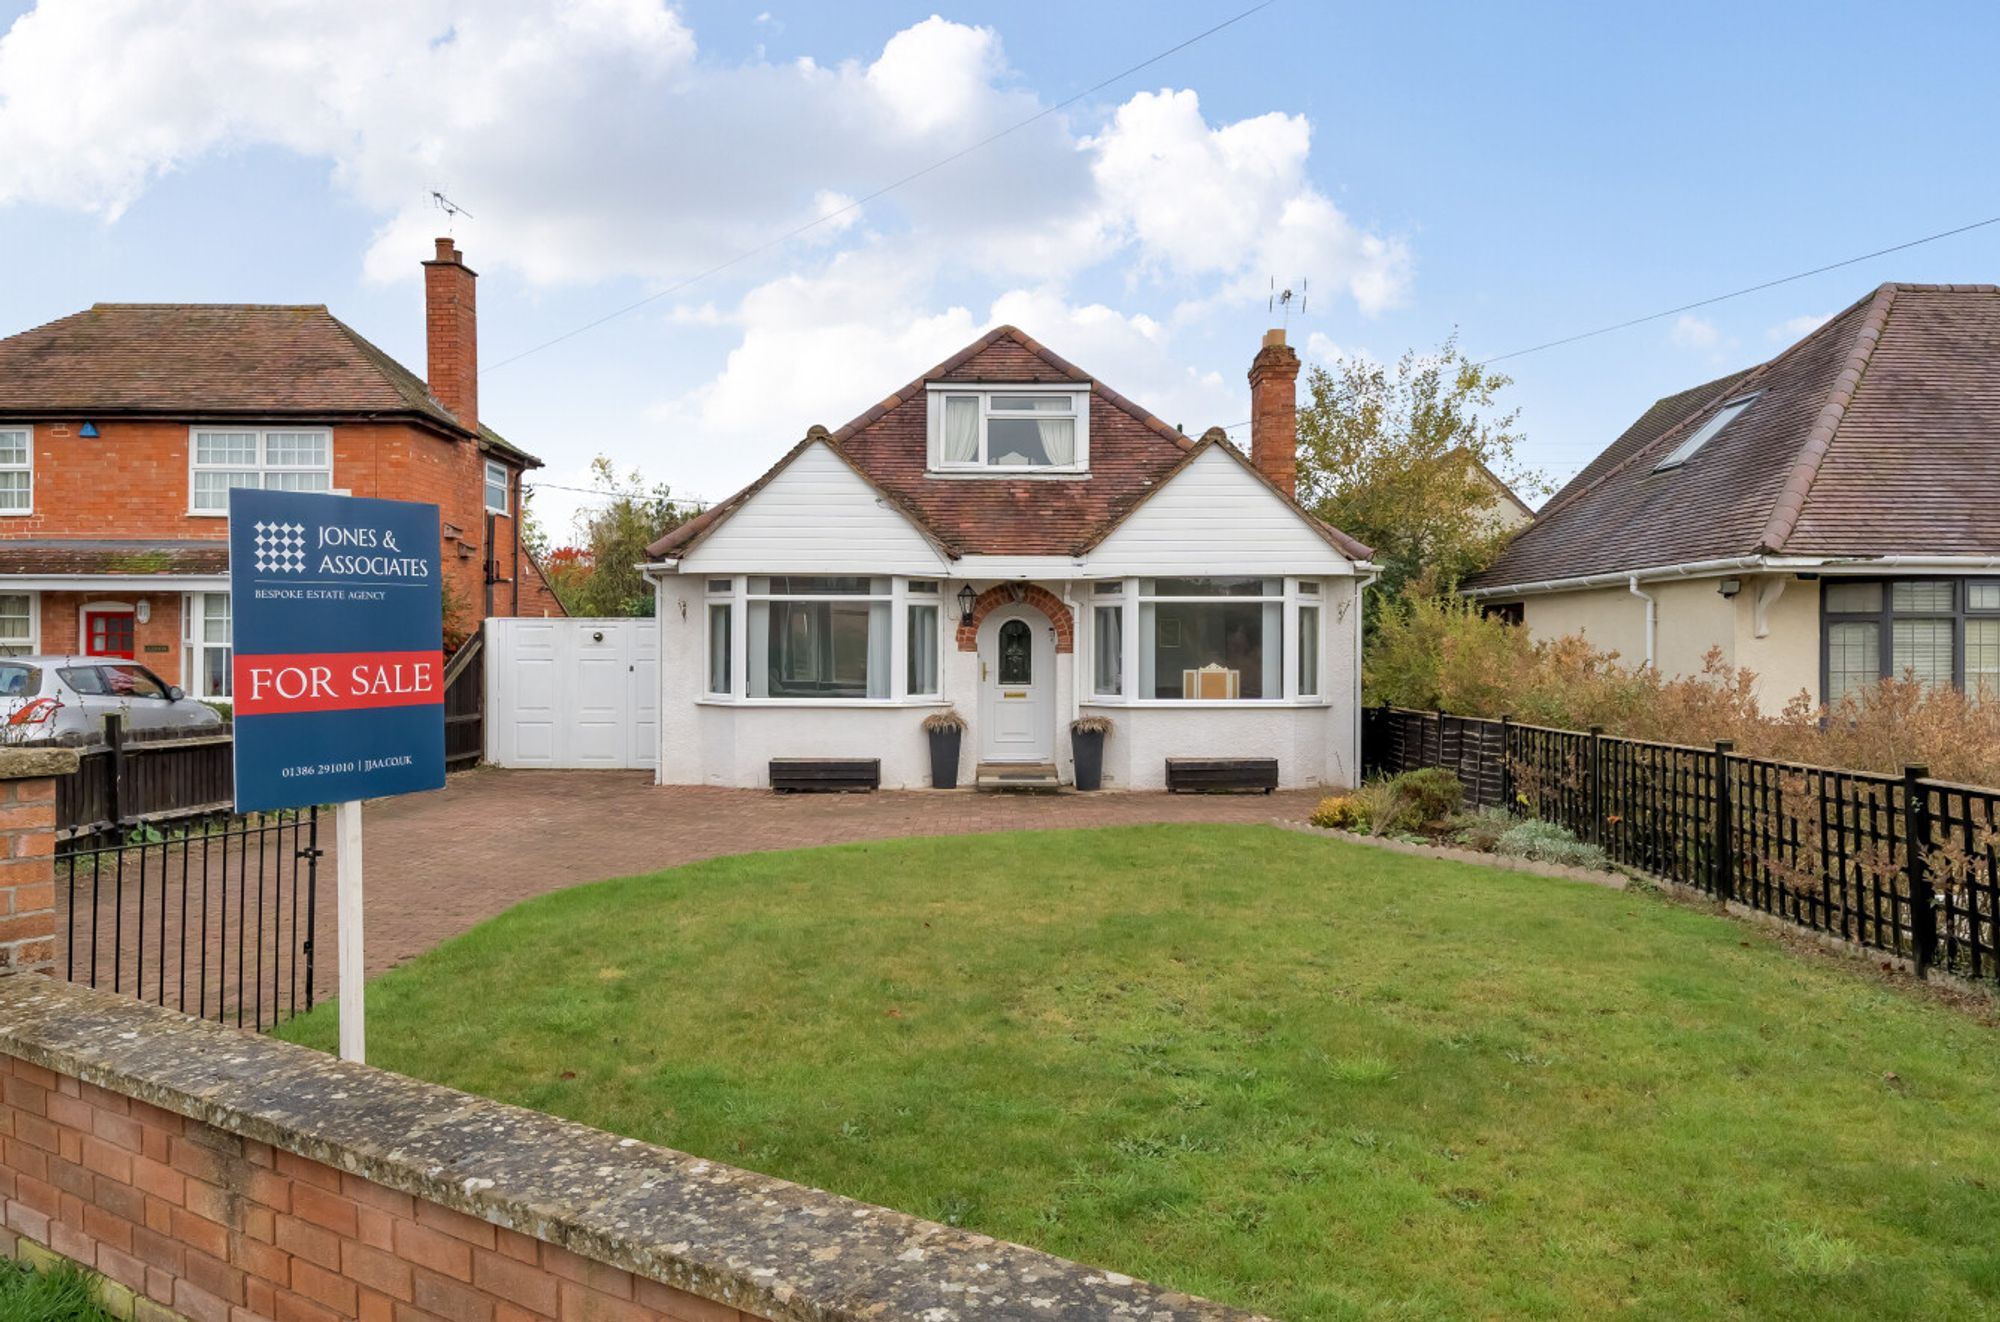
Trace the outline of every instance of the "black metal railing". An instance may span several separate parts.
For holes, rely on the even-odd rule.
[[[1622,864],[1856,944],[1968,978],[2000,982],[2000,790],[1932,780],[1924,767],[1910,767],[1899,777],[1741,756],[1727,740],[1705,749],[1543,727],[1498,719],[1378,707],[1364,711],[1364,770],[1375,775],[1441,765],[1459,775],[1468,807],[1494,807],[1559,823]]]
[[[179,824],[166,831],[150,827],[72,838],[58,845],[55,860],[57,972],[70,981],[134,996],[196,1016],[261,1031],[314,1005],[317,867],[320,856],[318,809],[237,817],[225,816]]]

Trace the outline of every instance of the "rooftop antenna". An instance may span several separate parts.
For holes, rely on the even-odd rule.
[[[469,219],[476,218],[455,203],[440,191],[433,189],[430,193],[434,205],[448,216],[448,232],[455,223],[456,218],[461,215]]]
[[[1274,314],[1282,314],[1284,327],[1289,328],[1289,321],[1294,309],[1303,317],[1307,307],[1308,281],[1302,277],[1298,280],[1296,289],[1289,287],[1278,289],[1274,276],[1271,281],[1271,293],[1267,304],[1268,310]]]

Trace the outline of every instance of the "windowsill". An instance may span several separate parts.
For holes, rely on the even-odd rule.
[[[1329,708],[1334,705],[1329,698],[1304,698],[1289,700],[1242,699],[1230,700],[1151,699],[1129,700],[1113,697],[1086,697],[1080,701],[1080,706],[1113,709],[1173,710],[1180,709],[1222,709],[1255,711],[1316,710]]]
[[[790,698],[740,699],[706,695],[696,699],[696,705],[723,708],[774,709],[894,709],[944,707],[951,705],[940,697],[914,697],[902,699]]]
[[[31,509],[6,509],[0,511],[0,517],[29,517],[35,512]]]
[[[1063,481],[1088,480],[1091,475],[1089,469],[980,468],[959,470],[926,470],[926,479],[954,481],[1012,480],[1019,479],[1042,481]]]

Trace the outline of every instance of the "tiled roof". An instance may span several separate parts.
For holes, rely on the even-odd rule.
[[[1097,542],[1191,457],[1197,443],[1009,325],[993,330],[824,438],[861,474],[952,555],[1076,555]],[[989,477],[943,480],[927,477],[927,387],[931,382],[971,383],[1076,383],[1090,388],[1089,478],[1082,480]],[[649,555],[672,554],[689,546],[751,496],[794,456],[796,449],[763,477],[650,546]],[[1316,520],[1312,521],[1344,555],[1365,559],[1368,549]]]
[[[0,414],[171,413],[181,415],[330,415],[415,414],[462,435],[466,431],[413,373],[317,305],[97,304],[90,309],[0,340]]]
[[[221,575],[228,573],[228,546],[225,540],[148,540],[27,538],[0,540],[0,575],[18,576],[63,575]]]
[[[1470,587],[1493,588],[1708,560],[1768,555],[2000,554],[2000,520],[1992,517],[1993,492],[2000,487],[2000,286],[1886,284],[1768,362],[1660,400],[1562,490]],[[1680,467],[1655,473],[1658,461],[1725,403],[1755,390],[1756,401]]]

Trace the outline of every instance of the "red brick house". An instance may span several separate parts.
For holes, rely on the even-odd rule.
[[[486,616],[557,615],[562,609],[521,541],[521,475],[541,463],[482,424],[478,415],[475,276],[449,239],[440,239],[426,274],[428,384],[318,305],[104,304],[0,340],[0,654],[72,653],[134,657],[197,697],[228,697],[230,628],[227,589],[227,492],[239,484],[435,502],[443,522],[448,635],[463,635]]]

